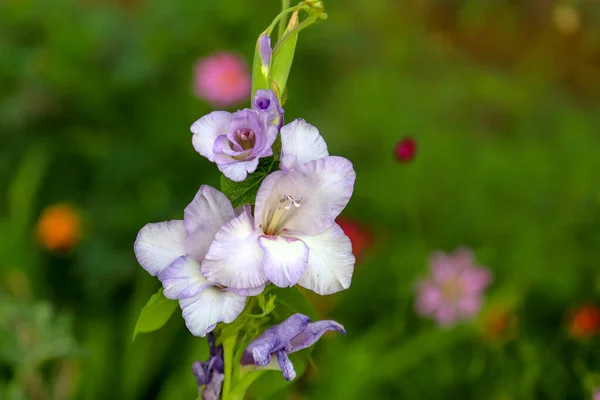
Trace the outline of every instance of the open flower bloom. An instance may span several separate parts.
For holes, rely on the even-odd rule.
[[[232,220],[241,210],[234,210],[230,202],[224,194],[209,186],[203,185],[184,212],[184,220],[174,220],[165,222],[148,224],[139,231],[134,247],[136,257],[141,266],[153,276],[157,276],[163,285],[165,297],[179,301],[187,327],[195,336],[204,336],[214,328],[218,322],[230,323],[242,312],[246,301],[246,296],[259,294],[263,288],[258,285],[251,290],[234,290],[208,281],[200,272],[200,265],[216,233],[223,225]]]
[[[192,371],[197,381],[199,392],[202,391],[202,400],[218,400],[220,397],[223,382],[225,377],[224,373],[223,346],[216,346],[214,336],[211,332],[208,336],[208,342],[210,350],[209,360],[205,362],[194,362],[192,369]]]
[[[255,365],[261,367],[270,367],[272,363],[272,355],[276,355],[277,361],[285,379],[289,381],[294,380],[296,373],[293,365],[287,355],[311,346],[327,331],[335,330],[345,335],[346,331],[342,325],[334,321],[319,321],[311,323],[309,317],[302,314],[294,314],[283,322],[268,329],[262,334],[248,345],[243,354],[241,360],[242,365]],[[272,367],[276,368],[276,364]]]
[[[197,120],[191,127],[193,146],[197,152],[211,161],[216,163],[220,171],[228,178],[236,182],[243,181],[248,175],[256,170],[260,158],[272,156],[272,147],[278,132],[278,127],[272,123],[276,116],[274,110],[281,109],[274,95],[259,102],[265,109],[246,109],[231,113],[223,111],[215,111]]]
[[[451,325],[456,322],[474,317],[480,310],[484,292],[493,277],[488,269],[476,266],[471,252],[467,249],[459,249],[452,256],[439,252],[434,254],[431,260],[432,277],[420,282],[416,308],[418,313],[425,316],[431,316],[437,320],[440,325],[445,326]]]
[[[236,218],[225,224],[217,233],[202,263],[202,273],[206,278],[223,286],[238,289],[250,289],[263,286],[270,281],[281,288],[298,284],[322,295],[338,292],[350,286],[355,261],[350,240],[334,221],[351,198],[356,175],[349,160],[341,157],[329,156],[324,142],[316,128],[301,120],[297,120],[281,128],[282,147],[281,170],[274,172],[265,178],[257,193],[254,218],[247,209]]]

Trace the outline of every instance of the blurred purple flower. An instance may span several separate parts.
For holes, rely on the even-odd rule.
[[[342,325],[334,321],[320,321],[311,323],[308,316],[301,314],[294,314],[283,322],[268,329],[262,334],[248,345],[243,354],[241,360],[242,365],[248,365],[252,364],[261,367],[266,367],[271,363],[272,355],[277,356],[277,361],[285,379],[289,381],[293,380],[296,375],[293,365],[287,355],[311,346],[327,331],[335,330],[345,335],[346,331]]]
[[[214,106],[223,107],[229,106],[240,102],[250,96],[251,86],[251,76],[247,65],[243,58],[237,54],[226,52],[219,52],[198,61],[195,66],[195,76],[194,93]]]
[[[220,397],[222,386],[224,379],[224,369],[223,350],[222,346],[216,346],[215,341],[214,334],[210,333],[208,336],[208,342],[210,350],[209,360],[205,362],[194,362],[192,369],[192,371],[197,381],[199,393],[202,392],[202,400],[218,400]]]
[[[600,400],[600,386],[599,388],[595,388],[597,389],[595,390],[593,400]]]
[[[431,258],[431,277],[419,282],[419,291],[416,303],[416,310],[420,315],[433,317],[441,326],[448,326],[462,320],[468,319],[478,314],[481,307],[483,294],[492,279],[491,273],[488,269],[476,266],[471,251],[467,249],[460,248],[452,256],[441,252],[435,252]]]

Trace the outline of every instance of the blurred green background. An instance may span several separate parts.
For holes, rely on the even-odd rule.
[[[333,318],[346,325],[348,336],[330,336],[316,347],[313,367],[297,382],[273,394],[274,399],[586,399],[600,383],[600,353],[597,335],[582,339],[569,334],[569,314],[583,304],[598,304],[600,289],[600,7],[599,1],[483,0],[326,0],[327,21],[302,32],[288,86],[286,121],[301,117],[320,128],[331,153],[352,159],[357,173],[356,193],[342,216],[360,224],[372,242],[358,262],[351,289],[327,298],[310,297],[323,318]],[[137,314],[160,284],[137,265],[132,248],[138,230],[146,223],[179,218],[201,183],[219,187],[218,170],[191,148],[190,123],[213,109],[192,94],[193,62],[218,50],[236,51],[250,61],[257,36],[280,10],[278,0],[2,0],[0,4],[0,314],[0,399],[193,399],[197,391],[190,364],[206,356],[205,341],[191,336],[178,313],[162,330],[130,340]],[[415,282],[427,272],[427,257],[436,249],[451,251],[460,245],[468,245],[495,276],[481,314],[475,322],[444,330],[414,313]],[[65,253],[45,250],[35,238],[36,222],[44,209],[54,203],[67,203],[80,219],[82,240]],[[394,144],[407,135],[417,140],[417,157],[408,164],[394,158]],[[252,398],[269,398],[266,392],[256,392]],[[273,374],[273,388],[284,379]]]

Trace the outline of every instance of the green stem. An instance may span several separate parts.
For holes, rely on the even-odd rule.
[[[232,379],[234,378],[233,374],[233,370],[234,352],[237,336],[237,334],[226,337],[223,342],[224,358],[224,369],[225,379],[223,385],[223,400],[230,400],[229,394],[231,387]]]
[[[246,373],[238,382],[235,388],[231,393],[229,397],[222,400],[243,400],[244,397],[247,390],[256,379],[261,376],[263,371],[252,371]]]
[[[315,14],[306,19],[295,28],[286,33],[278,42],[276,46],[273,49],[273,55],[289,36],[294,33],[298,33],[302,30],[306,28],[316,22],[320,19],[327,14]]]
[[[287,22],[287,18],[285,16],[280,20],[279,25],[278,36],[278,40],[281,39],[284,33],[286,26]],[[290,0],[282,0],[282,12],[287,9],[289,8]]]
[[[276,16],[267,30],[267,31],[266,35],[271,36],[276,24],[284,17],[288,14],[293,12],[307,7],[307,5],[303,3],[299,4],[282,11],[281,13]]]

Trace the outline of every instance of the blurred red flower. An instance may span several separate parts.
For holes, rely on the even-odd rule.
[[[587,304],[575,310],[571,315],[568,326],[569,333],[574,337],[582,339],[584,338],[588,338],[596,334],[600,331],[600,309],[598,306],[591,304]]]
[[[396,144],[395,149],[395,155],[397,160],[404,163],[409,162],[415,157],[417,145],[415,140],[411,137],[405,137]]]
[[[335,220],[352,242],[352,251],[357,261],[360,260],[365,250],[371,246],[372,242],[372,234],[368,229],[358,222],[354,220],[345,218],[340,216]]]

